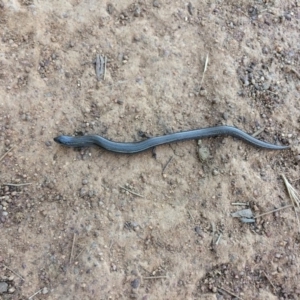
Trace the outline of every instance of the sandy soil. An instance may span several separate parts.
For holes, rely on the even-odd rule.
[[[7,154],[1,158],[0,223],[0,299],[283,299],[299,299],[299,228],[294,210],[290,207],[258,218],[255,223],[246,224],[231,216],[231,212],[250,207],[256,215],[291,204],[281,177],[284,173],[296,190],[300,191],[299,172],[300,150],[299,144],[300,114],[299,22],[300,16],[299,1],[262,0],[252,1],[179,1],[161,0],[129,1],[78,1],[0,0],[0,155]],[[156,156],[150,151],[135,155],[117,155],[98,148],[74,149],[64,147],[52,141],[59,134],[99,134],[116,141],[139,141],[141,131],[152,137],[183,130],[219,125],[234,125],[251,134],[263,128],[258,138],[273,143],[293,145],[291,150],[271,152],[257,149],[230,137],[204,139],[200,146],[194,140],[155,148]],[[97,54],[107,57],[105,80],[97,80],[93,62]],[[210,155],[199,160],[198,147]],[[207,54],[210,59],[203,79],[203,74]],[[237,202],[245,205],[233,206]]]

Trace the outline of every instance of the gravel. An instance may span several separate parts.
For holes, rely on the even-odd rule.
[[[8,291],[8,284],[5,282],[0,282],[0,294],[5,293]]]

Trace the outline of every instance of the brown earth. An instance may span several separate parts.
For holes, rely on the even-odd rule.
[[[242,223],[230,213],[249,206],[256,215],[291,204],[280,174],[284,174],[299,191],[300,67],[299,57],[300,1],[164,1],[160,0],[130,1],[59,1],[1,0],[0,5],[0,95],[1,155],[8,153],[1,160],[0,241],[0,299],[235,299],[299,299],[299,249],[300,237],[296,215],[291,207],[258,218],[255,223]],[[99,134],[116,141],[137,141],[142,139],[139,132],[153,136],[220,124],[234,125],[251,134],[263,128],[258,138],[273,143],[293,145],[291,150],[274,152],[257,149],[230,137],[204,139],[200,147],[210,154],[200,162],[197,141],[191,141],[156,147],[156,158],[151,151],[133,155],[117,155],[99,148],[71,149],[54,143],[53,138],[60,134]],[[98,82],[93,63],[97,53],[107,57],[106,79]],[[206,56],[210,59],[204,74]],[[232,206],[234,202],[245,203],[241,206]]]

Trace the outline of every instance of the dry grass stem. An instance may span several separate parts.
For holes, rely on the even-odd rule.
[[[24,281],[26,280],[19,274],[8,267],[9,266],[3,265],[4,267],[13,273]]]
[[[298,224],[298,229],[300,233],[300,223],[298,215],[296,210],[296,206],[299,207],[300,203],[300,197],[298,193],[294,188],[289,182],[285,176],[283,173],[281,176],[283,178],[286,188],[291,199],[293,204],[296,217]]]
[[[263,272],[265,276],[272,286],[275,292],[277,292],[277,289],[276,288],[268,276],[264,270]]]
[[[203,73],[200,85],[200,89],[202,86],[202,84],[204,80],[205,74],[207,70],[209,59],[209,54],[207,54],[205,64]]]
[[[264,131],[266,127],[265,126],[261,128],[254,133],[253,132],[252,137],[255,137],[259,135]]]
[[[1,156],[0,161],[2,161],[6,156],[14,147],[11,147],[8,151]]]
[[[247,206],[250,204],[248,202],[244,203],[238,202],[234,202],[232,203],[231,204],[231,205],[236,206]]]
[[[298,207],[300,206],[300,197],[298,193],[289,182],[283,173],[281,176],[283,178],[286,188],[291,199],[294,204]]]
[[[286,205],[286,206],[275,209],[264,213],[258,215],[253,218],[258,218],[265,215],[271,214],[277,211],[288,208],[293,207],[293,205]]]
[[[222,287],[220,287],[218,286],[217,288],[222,290],[229,294],[230,295],[238,299],[243,300],[243,299],[239,297],[232,292]]]
[[[144,277],[142,278],[147,280],[150,279],[160,279],[167,278],[167,276],[150,276],[148,277]]]
[[[74,247],[75,243],[75,238],[76,234],[74,232],[72,246],[70,256],[69,263],[71,263],[73,256]]]
[[[28,296],[28,300],[33,299],[33,297],[40,293],[43,289],[41,289],[39,290],[29,297]]]
[[[120,185],[118,186],[122,189],[123,189],[128,192],[139,197],[144,198],[144,196],[135,192],[132,191]]]
[[[10,183],[3,183],[3,185],[16,187],[23,186],[31,185],[33,183],[22,183],[18,184]]]

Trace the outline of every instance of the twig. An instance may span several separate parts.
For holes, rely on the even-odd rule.
[[[275,292],[277,292],[277,289],[276,288],[268,276],[264,270],[263,271],[263,272],[265,276],[269,282],[272,286]]]
[[[106,76],[106,68],[107,62],[107,58],[105,55],[104,60],[104,69],[103,76],[103,80],[105,80]]]
[[[219,234],[219,235],[215,243],[217,245],[218,245],[221,239],[222,235],[223,234]]]
[[[33,183],[23,183],[19,184],[9,183],[4,183],[1,185],[12,186],[16,187],[23,186],[31,185]]]
[[[167,276],[150,276],[148,277],[144,277],[142,278],[147,280],[150,279],[158,279],[167,278]]]
[[[254,218],[258,218],[262,216],[267,215],[272,213],[286,208],[293,207],[293,205],[286,205],[286,206],[275,209],[264,213],[260,214],[256,216],[254,216]]]
[[[238,299],[243,300],[243,299],[237,296],[237,295],[230,291],[222,287],[217,286],[217,288],[222,290],[234,297],[236,297]]]
[[[73,255],[74,246],[75,242],[75,235],[76,235],[74,232],[72,246],[70,256],[69,263],[71,264],[72,259]]]
[[[202,84],[204,80],[205,72],[206,74],[209,59],[209,55],[207,53],[205,64],[203,73],[200,85],[200,89],[202,86]]]
[[[124,81],[119,81],[115,83],[109,85],[105,85],[102,87],[107,88],[111,88],[118,85],[125,84],[129,82],[129,80],[122,80]]]
[[[291,68],[288,68],[287,66],[286,70],[294,73],[294,75],[295,73],[298,78],[299,79],[300,79],[300,75],[295,69]]]
[[[6,156],[14,147],[15,146],[12,147],[5,153],[1,156],[0,161],[2,161]]]
[[[187,209],[188,214],[192,220],[194,223],[195,221],[190,211],[188,210]]]
[[[261,128],[254,133],[253,132],[252,137],[256,137],[257,136],[263,132],[265,130],[266,126],[265,126]]]
[[[32,299],[33,297],[40,293],[43,289],[43,288],[39,290],[35,293],[29,297],[28,296],[28,300]]]
[[[76,260],[82,253],[85,249],[85,247],[83,247],[83,248],[79,253],[74,259],[75,262]]]
[[[250,204],[248,202],[244,203],[237,202],[233,202],[232,204],[231,202],[231,205],[238,206],[247,206]]]
[[[123,189],[124,189],[124,190],[129,192],[130,193],[139,197],[144,198],[144,196],[140,194],[134,192],[120,185],[118,186]]]
[[[163,174],[165,170],[171,161],[172,161],[173,157],[174,156],[171,156],[163,168],[162,173]]]
[[[111,249],[114,243],[112,239],[109,246],[109,250],[111,253]]]
[[[26,280],[19,274],[11,269],[7,266],[3,264],[4,267],[13,273],[24,281]]]

